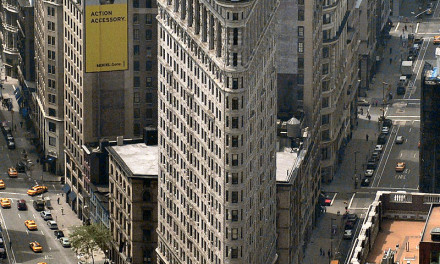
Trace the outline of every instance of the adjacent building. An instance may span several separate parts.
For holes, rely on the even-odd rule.
[[[143,263],[148,264],[157,263],[155,249],[157,246],[157,237],[156,233],[158,212],[157,208],[158,182],[158,146],[148,146],[143,143],[135,144],[110,146],[105,149],[109,152],[109,157],[110,201],[110,228],[113,240],[111,242],[111,259],[115,264],[128,263]]]
[[[64,16],[63,30],[64,52],[64,74],[62,83],[64,87],[63,99],[64,109],[64,140],[65,170],[66,182],[74,193],[68,201],[80,219],[87,223],[90,219],[89,207],[91,184],[98,184],[88,177],[85,171],[84,146],[96,145],[102,137],[113,141],[118,136],[132,138],[141,137],[143,126],[156,126],[157,120],[157,102],[156,98],[157,86],[157,35],[156,20],[157,10],[155,1],[147,1],[127,0],[127,46],[113,52],[127,49],[128,64],[123,66],[128,70],[106,71],[87,71],[86,67],[87,61],[85,55],[87,51],[86,38],[87,26],[91,24],[87,19],[86,6],[94,2],[75,0],[64,0],[63,8]],[[121,43],[114,43],[114,48]],[[105,64],[93,66],[101,67]]]
[[[345,146],[351,138],[351,133],[354,127],[357,116],[357,111],[356,100],[358,93],[359,82],[358,69],[359,27],[359,15],[355,8],[355,2],[351,0],[336,1],[336,0],[324,1],[322,10],[323,18],[322,33],[323,37],[322,56],[322,66],[321,70],[322,76],[321,125],[320,131],[321,135],[321,176],[324,181],[328,182],[332,180],[339,164],[343,157]]]
[[[437,65],[434,67],[426,62],[422,73],[421,84],[421,98],[420,129],[420,148],[419,161],[420,165],[419,184],[420,191],[432,193],[440,193],[440,169],[438,164],[440,163],[440,103],[440,78],[439,74],[440,64],[440,49],[436,48]]]
[[[17,25],[19,28],[18,40],[19,58],[19,62],[17,66],[17,77],[21,86],[26,86],[26,82],[35,82],[35,63],[34,40],[34,1],[28,0],[18,0],[19,6],[19,11]],[[24,106],[19,103],[20,107]]]
[[[317,196],[319,192],[319,182],[313,176],[313,163],[310,149],[313,145],[311,141],[311,137],[312,133],[307,129],[301,129],[301,123],[297,120],[293,118],[287,122],[279,122],[278,128],[277,153],[277,170],[276,174],[277,186],[277,248],[278,258],[277,263],[284,263],[297,264],[302,263],[307,245],[312,231],[320,212]]]
[[[18,22],[19,18],[19,1],[15,0],[5,0],[1,2],[1,7],[0,11],[1,15],[1,31],[0,38],[2,46],[1,52],[3,63],[5,70],[5,76],[17,77],[17,66],[19,63],[19,55],[20,57],[18,40],[19,28]]]
[[[158,195],[159,225],[157,229],[159,245],[156,251],[160,263],[242,263],[267,264],[276,262],[276,155],[275,151],[276,137],[276,97],[277,89],[275,61],[275,42],[274,27],[278,1],[257,0],[253,1],[171,1],[159,0],[159,7],[159,93],[159,191]]]
[[[51,160],[47,166],[50,172],[60,175],[64,175],[64,70],[64,37],[63,0],[56,0],[54,1],[35,1],[35,51],[36,91],[33,95],[33,119],[39,139],[40,150],[45,159]]]

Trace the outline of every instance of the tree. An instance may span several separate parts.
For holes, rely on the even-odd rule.
[[[69,235],[71,242],[72,247],[76,253],[84,254],[87,259],[92,257],[92,263],[94,263],[94,252],[99,249],[104,253],[108,248],[108,242],[111,241],[111,235],[109,229],[101,224],[92,224],[90,225],[86,225],[73,227],[72,230],[73,232]]]

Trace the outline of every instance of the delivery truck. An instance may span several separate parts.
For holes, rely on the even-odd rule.
[[[409,78],[411,77],[413,73],[413,68],[412,70],[413,65],[413,61],[402,61],[401,68],[401,75],[405,76]]]

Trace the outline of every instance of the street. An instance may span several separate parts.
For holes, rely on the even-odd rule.
[[[1,133],[0,140],[0,178],[5,182],[6,188],[0,191],[0,198],[7,198],[11,199],[11,208],[0,208],[0,218],[7,255],[6,259],[0,259],[0,263],[35,263],[39,262],[54,263],[78,263],[76,255],[71,248],[63,248],[61,244],[54,235],[54,230],[50,230],[45,220],[40,217],[40,213],[35,210],[32,203],[35,199],[40,198],[42,195],[31,197],[25,193],[31,187],[38,184],[48,186],[48,192],[44,193],[44,197],[50,197],[53,208],[51,210],[54,219],[58,224],[59,229],[63,230],[65,234],[69,232],[68,227],[73,224],[79,224],[67,218],[72,218],[71,214],[73,215],[65,201],[62,191],[62,184],[52,176],[47,175],[42,169],[41,165],[36,163],[37,157],[28,139],[28,132],[20,126],[20,117],[18,111],[18,106],[14,98],[14,107],[12,112],[7,111],[4,107],[0,109],[0,120],[8,122],[8,126],[13,128],[12,134],[16,143],[16,149],[8,149],[5,139]],[[7,171],[9,167],[15,167],[16,163],[22,159],[22,150],[27,150],[28,158],[31,162],[30,170],[25,173],[18,173],[18,178],[9,178]],[[29,246],[29,242],[38,241],[43,248],[43,253],[34,253]],[[13,85],[4,83],[3,96],[13,98]],[[29,231],[24,224],[24,220],[35,220],[39,230]],[[20,211],[17,208],[17,200],[23,199],[26,201],[28,210]],[[58,205],[58,198],[60,198],[60,205]],[[15,123],[12,124],[13,119]],[[63,215],[69,213],[69,215]]]

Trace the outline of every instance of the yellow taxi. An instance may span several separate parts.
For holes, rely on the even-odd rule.
[[[0,189],[5,189],[5,185],[4,181],[0,179]]]
[[[0,204],[2,208],[10,208],[11,206],[11,202],[9,198],[1,198],[0,200]]]
[[[29,245],[33,252],[42,252],[43,248],[37,241],[35,241],[30,243],[29,244]]]
[[[34,220],[26,220],[24,223],[25,225],[28,229],[29,230],[37,230],[37,225]]]
[[[396,169],[395,167],[396,172],[403,172],[406,166],[405,162],[397,162]]]
[[[38,262],[40,263],[36,263],[39,264],[48,264],[45,262]]]
[[[434,36],[433,44],[435,45],[440,44],[440,35],[436,36]]]
[[[48,187],[44,186],[35,185],[37,186],[34,186],[27,191],[27,194],[31,196],[37,195],[45,192],[48,190]]]
[[[12,167],[11,166],[8,170],[8,173],[9,177],[14,178],[16,178],[18,175],[18,173],[16,169]]]

